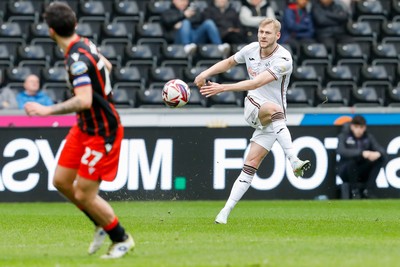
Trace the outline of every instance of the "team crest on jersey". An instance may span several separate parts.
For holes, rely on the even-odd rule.
[[[88,69],[87,65],[83,62],[82,61],[78,61],[76,62],[75,62],[71,65],[70,70],[71,74],[75,76],[80,75],[87,72],[88,70]]]
[[[287,69],[283,66],[274,66],[273,68],[275,72],[280,73],[284,73],[286,70]]]

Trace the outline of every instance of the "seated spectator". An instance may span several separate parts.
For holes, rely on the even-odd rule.
[[[307,11],[307,5],[309,4],[309,0],[296,0],[296,2],[288,5],[284,12],[282,23],[281,37],[279,42],[282,44],[286,43],[290,45],[292,49],[297,51],[300,42],[302,43],[315,42],[314,37],[314,26],[311,14]]]
[[[241,44],[246,42],[245,36],[239,19],[239,15],[237,11],[230,5],[229,0],[214,0],[212,5],[205,9],[204,14],[206,18],[214,21],[218,29],[223,42],[231,44]]]
[[[359,115],[355,115],[349,125],[348,123],[344,125],[342,131],[338,137],[338,144],[337,153],[341,157],[339,162],[337,171],[343,182],[342,187],[347,185],[352,195],[352,199],[367,198],[375,198],[373,193],[375,186],[377,177],[382,166],[384,166],[387,157],[384,148],[378,143],[373,135],[367,132],[367,126],[365,118]],[[348,199],[349,197],[345,195],[349,192],[342,192],[342,198]]]
[[[196,44],[202,44],[209,43],[222,45],[219,48],[224,51],[228,50],[231,47],[227,44],[223,44],[217,27],[212,19],[205,19],[201,10],[197,7],[195,1],[190,4],[190,0],[172,0],[170,9],[164,12],[161,17],[161,21],[165,28],[166,32],[165,34],[168,41],[172,41],[176,44],[182,44],[186,45],[184,50],[188,53],[192,53],[197,48]]]
[[[24,109],[24,106],[26,102],[36,102],[46,106],[49,106],[54,104],[52,99],[44,92],[40,90],[40,84],[39,77],[35,75],[31,74],[26,78],[23,87],[24,85],[24,91],[18,93],[16,99],[17,97],[18,108],[20,109]]]
[[[324,43],[330,52],[332,52],[336,44],[342,42],[346,42],[350,41],[351,37],[347,33],[346,26],[350,18],[350,13],[344,9],[341,4],[337,3],[333,0],[320,0],[313,3],[312,8],[312,15],[314,22],[316,40],[321,43]]]
[[[242,0],[242,5],[240,9],[239,15],[240,23],[244,26],[245,30],[245,34],[247,35],[247,42],[254,42],[258,40],[257,36],[259,24],[261,21],[267,17],[270,18],[275,19],[275,12],[267,0]]]
[[[0,94],[0,109],[17,109],[18,107],[17,100],[16,102],[16,97],[14,93],[10,88],[6,87],[5,87],[1,89]]]

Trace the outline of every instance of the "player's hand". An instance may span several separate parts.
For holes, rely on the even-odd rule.
[[[200,74],[195,78],[194,82],[198,88],[200,88],[206,84],[206,77],[205,77],[201,74]]]
[[[208,81],[206,85],[205,85],[200,88],[200,92],[203,96],[208,97],[218,94],[224,91],[224,86],[218,83]]]
[[[27,102],[24,106],[25,111],[27,115],[32,116],[44,116],[51,115],[51,108],[47,106],[44,106],[38,103],[34,102]]]

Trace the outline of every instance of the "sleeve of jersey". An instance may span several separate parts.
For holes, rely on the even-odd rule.
[[[292,69],[292,61],[291,59],[283,58],[279,58],[275,60],[271,66],[267,71],[277,80],[283,76],[289,73],[291,73]]]
[[[76,88],[91,84],[91,80],[88,74],[88,68],[87,64],[83,61],[77,61],[70,65],[70,72],[72,76],[72,83],[74,87],[75,88]]]

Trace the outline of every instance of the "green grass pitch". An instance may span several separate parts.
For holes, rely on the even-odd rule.
[[[93,225],[70,203],[38,203],[0,204],[0,266],[43,267],[49,266],[58,267],[77,266],[81,267],[122,266],[164,267],[197,266],[246,266],[251,267],[272,266],[283,267],[287,266],[356,267],[399,266],[400,236],[400,200],[377,200],[375,201],[241,201],[232,212],[227,225],[217,225],[213,223],[215,216],[225,202],[219,201],[111,202],[124,227],[132,233],[136,242],[136,247],[134,252],[121,259],[113,260],[102,260],[98,257],[106,251],[109,241],[105,245],[97,254],[90,256],[85,252],[92,237]]]

